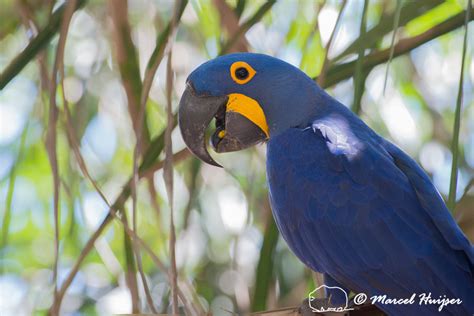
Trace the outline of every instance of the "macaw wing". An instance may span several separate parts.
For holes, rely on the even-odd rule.
[[[469,259],[469,270],[474,271],[474,249],[451,215],[439,193],[432,183],[427,175],[414,160],[393,144],[386,141],[384,146],[393,159],[397,167],[404,173],[416,194],[419,202],[422,208],[428,215],[432,219],[434,224],[452,248],[454,250],[462,251]]]
[[[409,297],[413,293],[428,292],[432,289],[447,296],[467,298],[474,294],[472,267],[466,255],[466,247],[462,234],[441,200],[429,198],[430,193],[438,196],[433,186],[421,185],[423,189],[422,199],[431,201],[440,214],[424,210],[430,204],[421,200],[410,174],[398,165],[403,160],[398,153],[389,153],[383,146],[382,139],[372,139],[377,136],[371,131],[355,136],[348,127],[337,121],[318,121],[313,124],[312,129],[293,129],[268,141],[267,168],[272,204],[277,223],[283,236],[300,259],[314,269],[331,275],[335,280],[356,291],[367,291],[372,294],[388,294]]]

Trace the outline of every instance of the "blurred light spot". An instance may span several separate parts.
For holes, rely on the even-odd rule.
[[[131,313],[132,306],[130,292],[127,288],[123,287],[117,287],[109,292],[105,295],[97,302],[96,307],[97,313],[100,315],[125,314]]]
[[[249,30],[245,35],[248,42],[255,52],[259,52],[274,55],[279,55],[279,51],[281,47],[285,40],[283,33],[273,30],[267,28],[263,22],[259,22],[252,26]]]
[[[386,65],[381,65],[383,66],[375,67],[370,73],[366,81],[366,89],[371,98],[377,103],[385,102],[395,93],[393,81],[390,72],[387,78],[387,83],[386,87],[385,96],[383,94],[383,90],[385,78]]]
[[[22,304],[25,298],[27,291],[27,287],[24,281],[16,276],[10,275],[6,275],[0,276],[0,287],[1,291],[0,300],[0,311],[2,311],[2,315],[14,315],[20,308],[20,304]]]
[[[199,20],[199,19],[194,9],[194,6],[188,5],[185,9],[182,16],[181,21],[186,24],[196,24]]]
[[[189,55],[193,54],[200,53],[195,51],[194,47],[189,44],[190,43],[182,42],[177,42],[173,45],[172,66],[175,72],[181,72],[185,70],[189,67],[191,56]]]
[[[285,251],[282,255],[281,261],[282,277],[284,280],[287,287],[292,288],[296,286],[299,280],[303,279],[304,271],[304,266],[290,251]]]
[[[38,262],[47,266],[52,263],[54,259],[54,255],[53,240],[46,237],[46,235],[39,235],[31,241],[31,252],[35,259],[34,261]]]
[[[442,165],[438,169],[434,170],[433,175],[433,181],[436,187],[440,192],[446,196],[449,194],[450,181],[451,175],[451,168],[452,158],[450,153],[449,156],[444,161]],[[462,196],[464,188],[467,184],[467,177],[465,177],[461,169],[458,170],[457,186],[456,195],[456,199],[458,199]]]
[[[472,62],[471,61],[470,69],[471,81],[474,82],[474,63]]]
[[[221,295],[219,296],[218,296],[212,301],[211,306],[211,310],[212,314],[217,315],[221,315],[226,314],[229,312],[233,312],[234,310],[234,305],[232,301],[229,297]]]
[[[326,45],[336,24],[336,22],[338,15],[338,11],[332,6],[327,5],[322,8],[318,17],[318,24],[321,35],[321,39],[324,46]]]
[[[30,295],[35,295],[35,306],[38,310],[45,309],[49,308],[53,301],[53,292],[51,286],[51,281],[53,277],[53,272],[48,269],[40,269],[38,270],[34,270],[33,274],[30,278]]]
[[[467,142],[465,148],[465,156],[464,154],[467,164],[472,168],[474,168],[474,132],[471,132],[469,136],[468,137]],[[474,130],[474,126],[470,129]]]
[[[33,182],[22,176],[17,176],[14,189],[11,209],[13,214],[9,228],[10,233],[22,230],[26,225],[29,219],[29,214],[35,214],[42,219],[44,224],[44,213],[41,212],[43,205],[38,202],[37,188]]]
[[[165,295],[167,295],[169,290],[169,286],[167,283],[168,281],[164,282],[154,281],[150,283],[150,287],[153,286],[151,290],[151,294],[154,299],[154,302],[159,309],[164,309],[163,305],[164,301]]]
[[[413,63],[417,70],[420,76],[419,85],[420,90],[430,107],[435,109],[440,112],[447,108],[453,107],[456,102],[456,93],[452,93],[457,90],[460,67],[459,55],[461,52],[451,53],[447,55],[439,53],[443,50],[439,41],[432,41],[411,52],[414,61]]]
[[[71,20],[70,27],[70,34],[74,36],[80,37],[84,37],[89,35],[93,35],[93,31],[96,29],[97,25],[95,19],[84,10],[78,10],[73,16]]]
[[[183,175],[175,170],[174,169],[173,176],[174,179],[173,184],[173,190],[174,192],[173,201],[175,209],[183,209],[187,204],[189,197],[189,192],[186,184],[183,178]],[[167,193],[165,184],[163,176],[163,171],[162,169],[157,172],[155,172],[154,177],[154,182],[159,194],[163,197],[167,197]],[[176,218],[178,227],[180,225],[179,221],[183,219]]]
[[[95,247],[104,264],[110,272],[114,275],[118,275],[123,272],[119,261],[112,250],[105,237],[100,237],[95,243]],[[113,230],[110,231],[113,232]]]
[[[332,92],[331,94],[340,102],[347,107],[352,104],[353,98],[353,78],[349,78],[349,79],[343,81],[337,84],[332,88]],[[363,106],[367,104],[367,102],[362,101]]]
[[[226,294],[232,296],[234,295],[235,285],[236,282],[239,277],[237,272],[233,270],[227,270],[220,275],[218,283],[221,290]]]
[[[84,194],[83,201],[83,207],[84,211],[85,221],[87,225],[90,229],[96,229],[104,218],[108,212],[108,207],[106,203],[102,199],[97,192],[88,192]]]
[[[20,112],[12,106],[8,106],[0,105],[0,145],[9,144],[19,136],[23,128],[25,121],[25,117]]]
[[[431,173],[432,173],[441,168],[445,161],[446,157],[449,152],[446,154],[447,149],[440,144],[436,142],[428,142],[421,148],[420,155],[420,161],[424,169]]]
[[[110,284],[110,280],[109,273],[102,264],[91,263],[84,267],[83,270],[87,286],[91,287],[100,288],[108,286]]]
[[[399,144],[406,149],[409,148],[413,148],[417,146],[419,142],[417,128],[414,119],[406,107],[401,96],[397,94],[382,104],[381,111],[381,115],[390,132],[390,133]]]
[[[247,235],[244,235],[239,238],[237,246],[237,257],[236,259],[238,264],[245,267],[249,267],[253,268],[253,266],[258,260],[260,252],[257,244],[255,239],[251,238]]]
[[[82,140],[81,148],[84,152],[84,154],[87,158],[92,159],[96,156],[103,163],[109,162],[113,157],[115,153],[117,140],[116,139],[116,134],[115,127],[111,120],[106,115],[98,115],[90,121],[87,127]]]
[[[249,307],[250,301],[248,290],[248,288],[245,282],[237,271],[233,270],[227,270],[223,272],[219,278],[219,286],[224,293],[230,296],[235,296],[240,309],[245,309]]]
[[[185,266],[187,268],[192,270],[194,268],[198,265],[202,257],[205,253],[207,242],[205,235],[200,226],[198,214],[194,211],[189,218],[190,223],[187,229],[179,234],[176,246],[176,256],[177,266],[181,268],[181,267]],[[195,216],[191,216],[194,214]]]
[[[66,293],[66,294],[63,299],[60,309],[60,315],[65,315],[73,313],[81,307],[83,303],[83,299],[82,295],[76,294],[72,294]]]
[[[210,57],[213,58],[217,57],[218,49],[216,41],[214,38],[210,38],[205,41],[205,45]],[[165,64],[165,60],[163,60],[162,64]]]
[[[218,192],[218,201],[220,209],[221,216],[224,224],[228,229],[235,233],[241,232],[245,227],[248,215],[247,210],[247,202],[245,197],[241,191],[233,187],[222,188],[222,191]]]
[[[82,82],[78,79],[74,77],[68,77],[64,79],[64,91],[66,100],[71,103],[75,103],[80,100],[83,94],[83,87]]]
[[[153,52],[155,45],[155,41],[150,39],[156,39],[156,30],[152,22],[142,18],[140,22],[137,26],[133,28],[133,41],[137,47],[137,51],[139,55],[140,71],[141,76],[144,77],[144,73],[147,66],[148,61]]]
[[[289,46],[281,49],[277,57],[298,68],[302,57],[302,52],[294,47]]]
[[[0,153],[0,178],[4,178],[10,172],[12,165],[13,167],[14,158],[12,153],[8,152],[4,152]]]
[[[74,46],[74,67],[77,74],[84,78],[89,77],[91,73],[91,69],[98,55],[99,50],[97,44],[94,39],[89,38],[78,41]]]

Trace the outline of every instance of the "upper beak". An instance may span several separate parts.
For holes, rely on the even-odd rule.
[[[211,144],[216,152],[227,152],[240,150],[251,146],[266,139],[268,135],[264,118],[263,112],[256,101],[240,94],[232,94],[228,96],[217,96],[197,95],[192,85],[189,82],[181,98],[179,106],[178,121],[183,138],[190,151],[196,156],[205,162],[215,166],[220,166],[209,154],[206,146],[205,131],[214,117],[216,120],[216,129],[211,137]],[[253,120],[251,115],[255,116],[253,112],[247,112],[253,107],[259,109],[258,114],[259,120]],[[260,122],[263,115],[264,127]]]

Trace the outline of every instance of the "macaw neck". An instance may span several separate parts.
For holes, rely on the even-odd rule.
[[[311,80],[311,83],[306,82],[299,87],[299,92],[293,95],[281,105],[280,110],[277,117],[270,117],[270,121],[275,123],[270,125],[270,137],[279,135],[291,128],[306,128],[311,126],[314,121],[327,117],[334,116],[343,117],[352,126],[364,124],[352,111],[331,96]],[[288,104],[292,105],[290,108]]]
[[[320,89],[316,106],[315,105],[315,110],[311,118],[310,122],[308,126],[310,126],[313,121],[327,117],[334,116],[344,117],[350,125],[355,126],[365,125],[365,123],[347,107],[328,94],[327,92],[319,88]]]

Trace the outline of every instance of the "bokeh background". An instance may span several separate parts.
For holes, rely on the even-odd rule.
[[[137,312],[170,312],[173,295],[169,274],[177,276],[181,296],[180,311],[194,316],[208,311],[217,315],[274,309],[298,305],[317,284],[317,278],[290,252],[276,230],[267,198],[265,146],[215,157],[226,168],[222,169],[203,164],[188,154],[177,128],[166,136],[168,105],[175,111],[188,74],[201,63],[220,54],[238,51],[260,52],[275,56],[295,65],[313,77],[337,99],[357,112],[372,128],[404,149],[427,171],[446,200],[451,199],[449,206],[469,238],[474,239],[474,95],[474,23],[470,23],[466,38],[467,0],[370,0],[270,1],[228,0],[112,0],[108,1],[0,0],[0,197],[1,239],[0,314],[5,315],[42,315],[47,313],[69,315],[102,315]],[[167,193],[172,193],[175,242],[176,273],[172,273],[171,209]],[[172,145],[173,159],[165,159],[166,145]],[[452,174],[457,174],[456,188],[451,184]]]

